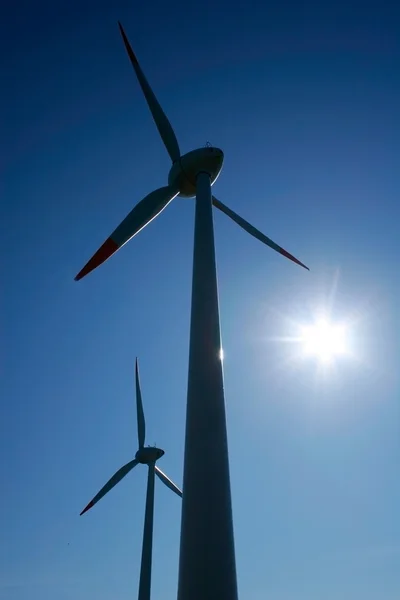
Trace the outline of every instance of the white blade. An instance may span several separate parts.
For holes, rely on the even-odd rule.
[[[117,471],[103,487],[98,493],[89,503],[79,515],[82,515],[90,509],[120,481],[139,463],[136,459],[131,461]]]
[[[159,478],[165,485],[179,496],[182,497],[182,492],[171,479],[169,479],[165,473],[160,470],[156,465],[155,468],[155,472],[156,474]]]
[[[212,198],[214,206],[224,213],[251,235],[287,258],[306,269],[309,270],[309,268],[288,252],[274,242],[260,231],[253,226],[213,196]]]
[[[144,95],[158,130],[166,148],[173,162],[178,161],[180,157],[180,151],[178,142],[172,127],[155,96],[144,74],[132,49],[122,26],[120,22],[118,22],[120,30],[126,49]]]
[[[138,438],[139,448],[143,448],[145,441],[145,419],[144,415],[142,399],[140,383],[139,374],[138,363],[138,359],[136,359],[135,371],[136,387],[137,416],[138,434]]]
[[[81,279],[108,259],[128,241],[143,229],[147,225],[176,197],[179,192],[176,188],[169,186],[165,186],[152,192],[139,202],[88,262],[78,274],[75,278],[76,282]]]

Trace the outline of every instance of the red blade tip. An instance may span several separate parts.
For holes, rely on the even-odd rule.
[[[91,508],[92,508],[94,504],[93,504],[92,500],[83,510],[80,514],[80,516],[81,516]]]
[[[79,281],[81,279],[104,262],[113,254],[120,248],[112,238],[108,238],[99,249],[78,274],[75,278],[75,281]]]
[[[297,264],[301,266],[307,270],[310,270],[306,265],[301,262],[288,252],[282,248],[281,247],[280,252],[281,254],[287,258],[291,260]]]

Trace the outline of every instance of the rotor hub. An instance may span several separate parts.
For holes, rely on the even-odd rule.
[[[142,464],[147,464],[154,463],[160,458],[164,455],[164,451],[156,447],[144,447],[139,449],[136,453],[135,457],[138,462]]]
[[[172,166],[169,173],[168,180],[169,185],[177,185],[179,189],[179,197],[190,198],[196,196],[196,180],[197,176],[201,171],[210,174],[211,184],[215,182],[221,171],[223,165],[224,155],[221,149],[211,146],[194,150],[184,155],[176,162]]]

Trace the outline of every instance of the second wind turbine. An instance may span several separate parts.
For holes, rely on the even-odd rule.
[[[137,359],[135,369],[138,440],[139,447],[134,459],[119,469],[88,504],[80,514],[81,516],[90,509],[114,487],[135,467],[140,464],[148,465],[148,474],[143,537],[138,600],[150,600],[151,584],[152,557],[154,502],[155,474],[169,488],[182,498],[182,492],[159,468],[156,463],[164,454],[163,450],[156,447],[145,446],[145,423]]]

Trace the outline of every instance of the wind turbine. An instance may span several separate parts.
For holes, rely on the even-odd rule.
[[[164,472],[156,465],[156,461],[164,455],[164,451],[156,447],[145,446],[145,421],[142,400],[138,367],[138,361],[136,360],[135,370],[138,438],[139,448],[136,453],[135,458],[119,469],[93,498],[79,515],[82,515],[91,508],[131,471],[135,467],[139,464],[148,465],[148,473],[143,538],[138,600],[150,600],[151,582],[152,554],[154,501],[154,494],[155,474],[170,489],[182,498],[182,492]]]
[[[104,262],[149,223],[176,197],[187,198],[196,197],[192,292],[190,342],[184,468],[178,595],[179,600],[237,600],[237,589],[235,557],[223,377],[212,205],[219,209],[253,236],[268,246],[308,270],[306,266],[213,196],[210,188],[219,175],[223,165],[224,155],[221,149],[214,147],[200,148],[182,155],[173,129],[155,96],[141,68],[120,23],[120,31],[128,54],[155,123],[172,162],[168,177],[168,185],[152,192],[139,202],[77,275],[75,279],[79,280]]]

